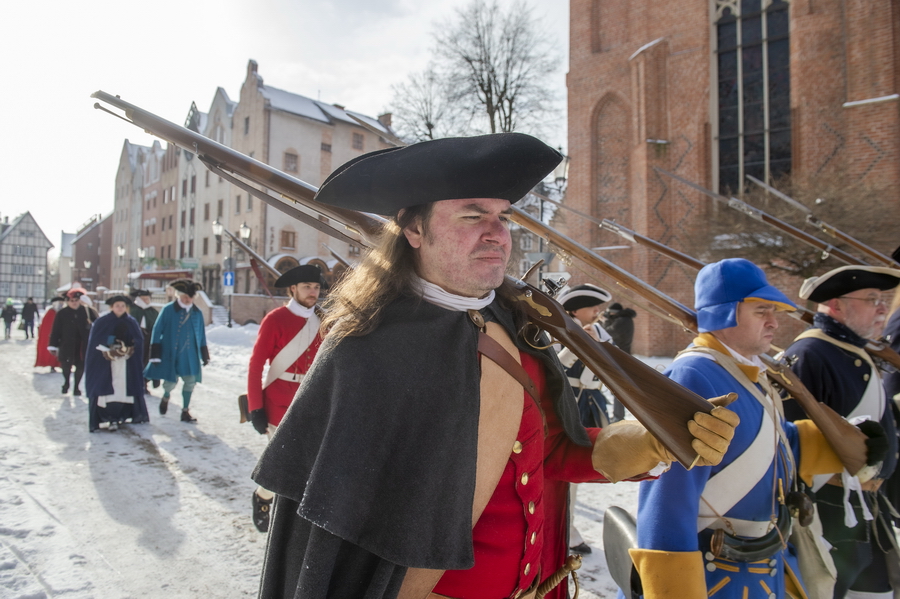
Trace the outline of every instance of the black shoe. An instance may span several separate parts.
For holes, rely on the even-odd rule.
[[[81,396],[82,394],[79,388],[76,387],[73,391],[73,396]]]
[[[67,383],[62,386],[61,391],[63,394],[67,394],[69,390],[69,386],[68,383]]]
[[[160,402],[159,407],[159,413],[164,416],[167,412],[169,397],[168,395],[163,395]]]
[[[273,499],[264,500],[254,491],[252,495],[253,517],[253,522],[258,531],[262,533],[267,533],[269,526],[269,522],[270,510]]]
[[[576,546],[568,548],[572,551],[581,554],[588,554],[592,553],[592,548],[583,542]]]
[[[192,417],[187,409],[183,409],[181,415],[181,421],[184,422],[192,423],[197,422],[196,418]]]

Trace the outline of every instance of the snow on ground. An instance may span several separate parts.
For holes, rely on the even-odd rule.
[[[255,530],[250,519],[250,497],[255,485],[248,477],[266,442],[249,424],[240,425],[236,399],[246,388],[246,369],[258,326],[207,328],[212,360],[194,394],[190,405],[197,424],[180,423],[177,388],[168,415],[158,415],[159,389],[147,400],[152,422],[136,426],[125,425],[117,432],[88,433],[86,398],[60,394],[61,374],[33,368],[35,342],[16,339],[0,343],[0,372],[6,373],[0,391],[0,597],[22,599],[253,597],[256,593],[266,537]],[[615,586],[607,571],[601,545],[603,511],[612,504],[635,510],[637,484],[624,483],[580,485],[575,523],[593,550],[581,568],[582,596],[589,599],[615,597]],[[669,360],[649,361],[665,365]]]

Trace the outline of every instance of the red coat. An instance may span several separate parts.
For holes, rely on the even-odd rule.
[[[37,347],[37,351],[35,367],[60,367],[59,362],[55,355],[51,354],[47,349],[54,322],[56,315],[56,310],[52,308],[48,308],[44,314],[38,326]]]
[[[529,586],[540,568],[541,582],[562,566],[567,555],[567,534],[568,482],[606,481],[592,466],[591,456],[592,448],[575,445],[566,436],[550,401],[543,401],[541,406],[547,420],[548,434],[543,436],[541,416],[531,397],[523,393],[525,404],[516,446],[512,450],[505,470],[487,506],[473,530],[475,565],[472,569],[446,572],[433,592],[442,595],[472,599],[507,597]],[[522,363],[544,398],[545,376],[535,357],[521,353]],[[565,586],[561,585],[545,597],[552,599],[565,598]],[[595,439],[601,429],[587,429],[591,440]]]
[[[294,314],[285,306],[271,311],[262,320],[250,359],[248,377],[248,407],[250,411],[265,408],[269,423],[277,426],[291,403],[300,383],[277,379],[264,390],[262,386],[264,365],[274,359],[278,354],[300,331],[306,325],[307,319]],[[299,356],[286,372],[304,374],[308,371],[321,343],[321,333],[317,333],[315,338],[305,352]]]

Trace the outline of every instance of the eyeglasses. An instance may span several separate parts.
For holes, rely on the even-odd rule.
[[[875,298],[871,297],[867,298],[862,298],[850,296],[840,296],[836,299],[849,299],[867,302],[871,304],[874,307],[885,307],[888,305],[888,301],[881,297]]]

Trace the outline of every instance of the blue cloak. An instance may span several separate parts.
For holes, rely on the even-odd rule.
[[[148,422],[149,418],[144,397],[144,383],[142,374],[143,344],[143,336],[137,321],[126,313],[120,318],[111,311],[94,321],[88,340],[85,362],[85,383],[86,393],[89,399],[89,430],[92,432],[98,429],[101,422],[122,422],[130,418],[133,423]],[[134,403],[109,402],[105,407],[99,407],[97,401],[100,396],[105,396],[114,394],[111,364],[96,347],[100,345],[109,347],[116,340],[122,341],[125,345],[134,347],[134,352],[126,361],[126,395],[134,398]]]

